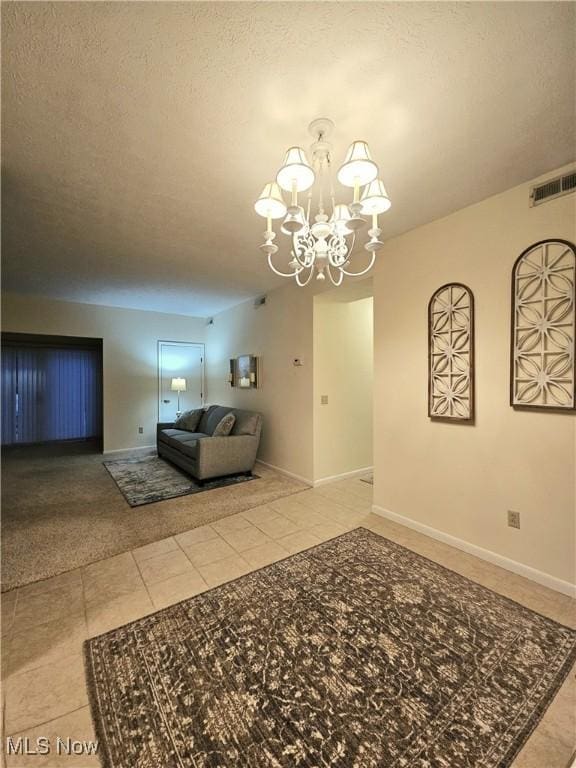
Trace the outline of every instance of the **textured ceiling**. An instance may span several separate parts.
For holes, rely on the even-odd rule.
[[[3,289],[81,301],[202,316],[210,314],[277,285],[258,249],[264,222],[253,213],[253,200],[276,170],[288,145],[310,142],[306,129],[310,119],[325,115],[336,121],[335,154],[338,162],[354,137],[368,140],[394,204],[382,220],[387,238],[571,161],[574,154],[574,3],[319,3],[3,2]]]

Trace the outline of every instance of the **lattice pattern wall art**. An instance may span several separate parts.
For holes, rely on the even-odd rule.
[[[536,243],[524,251],[515,263],[512,275],[511,381],[511,406],[565,410],[574,410],[576,406],[575,354],[576,350],[576,250],[574,245],[564,240],[551,239]]]
[[[474,301],[473,294],[467,286],[459,283],[452,283],[443,286],[434,293],[428,305],[429,359],[429,379],[428,414],[430,418],[471,422],[474,418]]]

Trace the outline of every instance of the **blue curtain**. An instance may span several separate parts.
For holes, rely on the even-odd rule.
[[[16,428],[17,398],[17,352],[14,348],[8,347],[3,347],[1,355],[1,386],[2,390],[1,403],[1,415],[2,419],[1,428],[1,441],[3,445],[15,442]]]
[[[29,443],[96,437],[100,436],[101,426],[101,379],[98,351],[69,348],[62,349],[6,346],[2,352],[2,444]]]

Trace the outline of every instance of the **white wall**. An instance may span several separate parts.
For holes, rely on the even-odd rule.
[[[529,184],[525,184],[387,242],[380,255],[374,278],[375,324],[375,504],[570,583],[575,583],[575,471],[576,423],[574,414],[518,411],[509,407],[509,356],[511,271],[514,261],[525,248],[538,240],[556,237],[576,241],[574,198],[573,194],[530,209],[528,202]],[[427,416],[427,303],[435,288],[452,281],[463,282],[474,291],[476,309],[476,425],[433,422]],[[521,530],[507,527],[507,509],[521,512]]]
[[[291,283],[269,292],[266,305],[256,308],[251,300],[215,316],[213,325],[208,327],[206,336],[208,388],[210,402],[258,411],[263,414],[264,419],[259,458],[310,482],[313,478],[312,341],[313,308],[311,291],[299,288]],[[252,354],[261,358],[261,376],[260,389],[244,390],[231,387],[227,381],[230,359],[242,354]],[[293,365],[293,358],[302,358],[305,364],[299,368]]]
[[[314,477],[315,481],[372,466],[373,455],[372,442],[373,408],[373,301],[371,297],[353,301],[332,300],[333,291],[314,298]],[[328,395],[328,404],[321,405],[321,395]]]
[[[5,294],[2,301],[2,327],[4,331],[103,338],[104,400],[104,450],[109,451],[155,444],[155,427],[158,417],[158,382],[157,341],[162,340],[204,342],[205,319],[50,300],[22,295]],[[143,426],[144,434],[138,434],[138,426]]]

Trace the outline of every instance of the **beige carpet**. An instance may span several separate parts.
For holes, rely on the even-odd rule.
[[[130,508],[102,463],[102,455],[75,455],[47,456],[41,451],[21,449],[4,457],[2,483],[2,592],[44,579],[95,561],[106,558],[303,490],[307,486],[259,465],[257,469],[259,479],[238,485],[211,490],[200,494],[180,497],[140,507]]]

